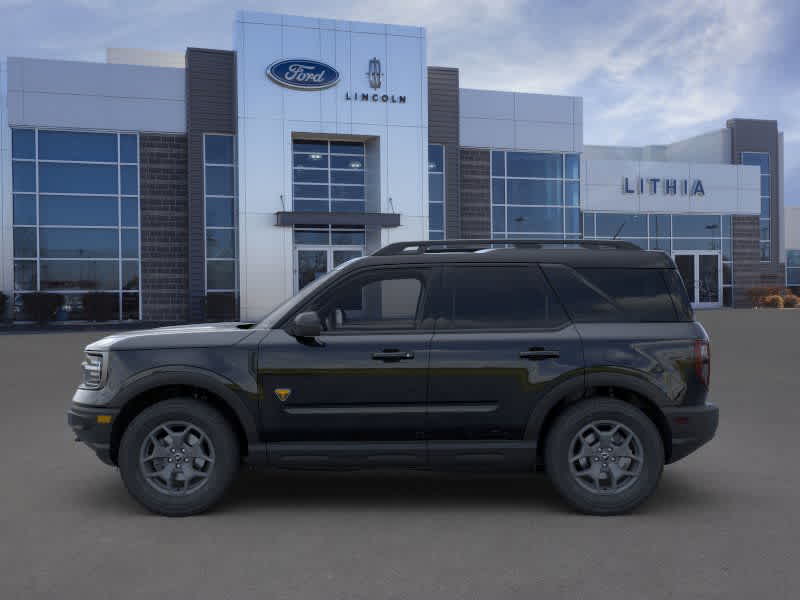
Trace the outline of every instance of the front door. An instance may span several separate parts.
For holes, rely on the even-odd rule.
[[[721,306],[722,302],[721,293],[722,285],[721,258],[719,252],[709,251],[699,251],[697,252],[677,253],[673,255],[678,269],[684,281],[690,301],[695,308],[713,308]]]
[[[447,266],[441,291],[437,296],[437,321],[431,352],[428,418],[426,428],[429,439],[440,441],[485,442],[522,441],[531,414],[538,401],[558,382],[583,373],[583,357],[580,337],[536,265]],[[435,444],[431,442],[430,461],[448,460],[446,447],[438,458]]]
[[[427,372],[433,321],[425,317],[433,268],[391,268],[361,269],[305,305],[299,311],[316,311],[323,324],[323,332],[316,340],[296,339],[281,329],[272,331],[261,344],[259,360],[262,422],[269,442],[309,441],[320,442],[344,441],[353,442],[419,441],[422,447],[427,390]],[[425,459],[423,446],[417,458],[422,463]]]

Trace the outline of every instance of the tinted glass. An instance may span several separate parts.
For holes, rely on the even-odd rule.
[[[430,205],[429,210],[429,229],[438,230],[443,230],[443,222],[444,218],[443,213],[443,205],[434,203]]]
[[[507,159],[508,177],[515,177],[559,178],[562,177],[562,158],[561,154],[548,154],[516,152],[507,152]]]
[[[641,322],[675,321],[676,315],[672,300],[661,270],[651,269],[584,268],[576,271],[593,286],[601,291],[623,311],[627,320]]]
[[[741,157],[743,165],[752,165],[759,166],[762,174],[769,174],[769,154],[765,153],[743,152]]]
[[[508,204],[529,205],[555,205],[559,206],[563,203],[562,194],[562,185],[560,181],[528,180],[517,180],[509,179],[507,192],[508,194]]]
[[[304,200],[294,200],[293,206],[295,211],[328,211],[329,205],[327,200],[316,201],[314,200]]]
[[[650,237],[671,237],[671,226],[670,215],[664,214],[651,214],[649,217],[649,221]]]
[[[34,130],[26,129],[12,129],[12,158],[31,159],[35,159],[35,134]]]
[[[126,195],[138,195],[138,168],[135,166],[120,166],[121,182],[121,194]]]
[[[506,221],[506,211],[505,207],[501,206],[496,206],[492,208],[492,232],[501,232],[505,231]]]
[[[443,174],[429,174],[429,202],[443,202]]]
[[[213,261],[207,261],[207,289],[235,289],[236,278],[235,271],[235,261],[229,260],[217,260]]]
[[[223,167],[213,166],[211,167],[206,167],[206,194],[211,195],[234,195],[234,167]]]
[[[525,207],[509,206],[507,213],[507,230],[509,233],[516,232],[534,232],[555,233],[563,231],[563,209],[554,207],[553,208],[539,207]]]
[[[576,179],[576,180],[580,178],[580,156],[577,154],[565,154],[565,178],[570,179]]]
[[[800,267],[800,250],[787,250],[787,267]]]
[[[205,138],[205,162],[215,164],[234,164],[234,145],[232,136],[227,136],[207,135]]]
[[[29,227],[15,227],[13,233],[13,251],[14,257],[23,258],[36,258],[36,229]]]
[[[340,200],[332,202],[332,211],[339,212],[364,212],[365,208],[365,205],[363,201]]]
[[[335,199],[364,199],[364,186],[353,186],[331,185],[331,196]]]
[[[761,196],[770,196],[770,179],[769,175],[761,175]]]
[[[564,227],[565,234],[580,234],[580,210],[576,207],[571,207],[564,209],[565,229]]]
[[[84,229],[62,228],[42,228],[39,233],[40,256],[54,258],[115,258],[119,256],[118,249],[118,234],[116,229]]]
[[[567,181],[564,188],[565,190],[565,204],[569,206],[576,206],[576,207],[580,205],[580,183],[576,181],[576,182]]]
[[[117,134],[61,131],[39,131],[39,140],[38,155],[40,160],[86,161],[95,162],[117,162],[118,158],[117,149]]]
[[[122,293],[122,313],[121,318],[124,320],[139,320],[139,293]]]
[[[36,192],[35,163],[27,162],[13,161],[12,166],[12,187],[14,192]]]
[[[364,170],[333,170],[331,173],[331,183],[352,184],[364,184]],[[437,177],[441,179],[442,175],[432,174],[429,177],[433,179]],[[322,183],[327,180],[322,179]],[[320,172],[325,173],[325,170]]]
[[[330,158],[331,164],[331,168],[336,169],[358,170],[364,168],[364,162],[362,158],[351,156],[333,156]],[[328,166],[326,161],[323,165],[316,164],[311,166],[324,167]],[[328,157],[321,157],[322,159],[326,159]]]
[[[138,258],[139,254],[139,250],[138,246],[139,242],[139,231],[136,229],[123,229],[121,232],[121,254],[123,258]]]
[[[233,229],[206,229],[206,246],[208,258],[235,258],[235,237]]]
[[[214,198],[210,197],[206,199],[206,226],[232,227],[234,222],[234,202],[233,198]]]
[[[491,175],[496,176],[505,176],[505,153],[501,151],[493,151],[491,157]]]
[[[429,147],[429,172],[442,172],[444,167],[443,168],[444,153],[443,146],[438,144],[431,144]]]
[[[660,250],[669,253],[671,252],[671,238],[650,238],[650,250]]]
[[[323,142],[307,140],[293,140],[293,150],[297,152],[316,153],[328,153],[328,147],[327,142]]]
[[[678,272],[672,268],[662,271],[673,301],[673,305],[677,313],[679,321],[693,321],[693,313],[691,305],[683,280]]]
[[[730,237],[732,234],[732,219],[731,215],[724,215],[721,217],[722,227],[722,236],[726,237]]]
[[[125,163],[134,163],[138,162],[137,135],[124,134],[120,136],[120,162]]]
[[[36,207],[35,200],[36,196],[32,194],[13,194],[13,223],[16,225],[36,225]]]
[[[295,168],[293,174],[295,182],[306,183],[328,183],[328,170],[324,169]]]
[[[139,288],[139,265],[138,261],[122,261],[122,288],[126,290],[135,290]]]
[[[365,232],[356,232],[336,231],[335,228],[332,232],[332,243],[335,245],[365,245]]]
[[[41,290],[65,290],[69,289],[84,290],[117,290],[119,286],[118,261],[52,261],[42,260],[41,265]]]
[[[129,198],[125,197],[121,199],[122,215],[121,226],[130,226],[134,227],[138,226],[138,219],[139,215],[137,198]]]
[[[683,237],[720,237],[721,224],[719,215],[683,215],[677,214],[672,217],[673,229],[673,235]]]
[[[321,305],[319,312],[326,331],[401,330],[413,329],[417,326],[418,312],[421,308],[421,300],[423,285],[419,278],[406,275],[393,274],[381,277],[369,276],[346,282],[332,293]]]
[[[17,291],[32,291],[36,290],[36,261],[28,260],[23,261],[14,261],[14,289]]]
[[[316,245],[329,245],[329,234],[327,230],[322,231],[294,231],[294,240],[295,244]]]
[[[598,238],[612,238],[616,235],[618,237],[647,237],[647,219],[646,215],[627,214],[615,213],[596,213],[596,234]]]
[[[69,193],[118,194],[117,183],[117,165],[94,165],[50,163],[39,163],[39,178],[40,192]]]
[[[492,204],[505,204],[505,179],[492,179]]]
[[[293,164],[295,167],[318,168],[328,168],[328,156],[324,154],[313,154],[293,154]],[[342,165],[338,168],[347,168],[346,166],[353,160],[348,157],[337,157],[342,161]]]
[[[102,196],[74,196],[52,195],[40,195],[40,224],[45,225],[56,225],[117,226],[117,219],[118,202],[116,197]]]
[[[457,329],[521,329],[554,327],[566,322],[566,316],[537,267],[476,266],[472,267],[453,267],[447,269],[442,301],[441,314],[450,327]]]
[[[584,213],[583,218],[583,233],[585,237],[594,237],[595,233],[594,220],[594,213]]]
[[[325,185],[295,184],[294,187],[294,198],[329,198],[329,187]]]
[[[364,155],[364,144],[361,142],[331,142],[330,149],[331,154],[341,154]]]
[[[721,245],[719,238],[672,238],[673,250],[719,250]]]

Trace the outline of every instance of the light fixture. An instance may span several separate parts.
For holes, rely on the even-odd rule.
[[[310,156],[311,160],[320,160],[322,157],[322,155],[318,153],[311,153]]]
[[[355,169],[361,168],[362,167],[362,163],[360,161],[354,160],[349,163],[349,167]]]

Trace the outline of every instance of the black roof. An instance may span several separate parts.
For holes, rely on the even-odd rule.
[[[390,264],[508,263],[519,263],[523,262],[564,264],[575,267],[671,268],[675,267],[672,261],[664,252],[643,250],[629,242],[596,240],[527,240],[481,239],[477,240],[414,241],[391,244],[358,261],[359,266]]]

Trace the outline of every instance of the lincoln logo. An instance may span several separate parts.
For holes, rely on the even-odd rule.
[[[381,69],[381,65],[379,60],[376,56],[369,61],[368,73],[367,74],[369,81],[370,87],[374,89],[379,89],[381,86],[381,80],[382,76]]]
[[[274,62],[268,67],[267,72],[268,77],[278,84],[294,89],[311,90],[320,90],[336,85],[340,78],[339,72],[331,66],[318,61],[302,59],[288,59]]]

